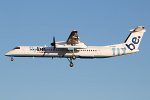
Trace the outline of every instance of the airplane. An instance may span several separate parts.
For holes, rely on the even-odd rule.
[[[51,44],[51,46],[20,46],[16,47],[12,50],[6,53],[5,56],[7,56],[11,57],[11,61],[15,60],[12,58],[15,57],[39,57],[58,58],[67,58],[70,63],[70,67],[73,67],[74,65],[72,61],[73,60],[74,60],[77,58],[106,58],[119,56],[134,53],[139,51],[139,49],[138,48],[144,33],[146,31],[143,26],[138,26],[137,28],[133,29],[130,30],[130,33],[124,43],[112,45],[104,46],[88,46],[83,43],[79,41],[79,37],[76,30],[73,30],[67,40],[68,41],[65,41],[55,42],[55,37],[53,37],[53,41]]]

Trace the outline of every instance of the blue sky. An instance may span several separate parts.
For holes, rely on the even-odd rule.
[[[150,15],[149,11],[150,7],[150,0],[106,0],[108,1],[100,0],[54,0],[56,1],[48,0],[9,0],[0,0],[0,44],[1,48],[0,59],[0,100],[72,100],[144,100],[150,100],[150,70],[149,51],[150,47],[149,45]],[[88,60],[78,59],[74,60],[74,67],[70,69],[68,60],[66,59],[35,58],[14,58],[14,62],[11,62],[9,57],[5,57],[4,54],[13,48],[17,46],[47,45],[51,45],[50,44],[54,35],[56,37],[56,41],[66,41],[72,30],[77,30],[80,37],[80,41],[85,43],[87,45],[100,46],[121,43],[126,39],[129,34],[129,30],[140,26],[145,26],[146,31],[140,45],[140,52],[133,54],[111,58],[105,59],[92,59]]]

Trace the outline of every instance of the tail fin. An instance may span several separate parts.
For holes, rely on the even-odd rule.
[[[133,50],[138,50],[139,45],[143,36],[144,32],[146,32],[146,30],[144,30],[144,27],[139,26],[135,29],[130,30],[131,33],[130,34],[125,41],[126,42],[124,42],[127,48],[132,51]]]

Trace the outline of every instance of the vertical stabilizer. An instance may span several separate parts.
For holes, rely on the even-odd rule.
[[[135,29],[130,30],[131,33],[130,34],[125,41],[126,42],[124,42],[127,48],[128,49],[132,51],[133,50],[138,50],[139,45],[143,36],[144,32],[145,32],[147,31],[143,29],[145,28],[141,26],[139,26]]]

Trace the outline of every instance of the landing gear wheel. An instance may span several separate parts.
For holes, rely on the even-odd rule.
[[[74,64],[72,63],[70,63],[70,67],[73,67]]]
[[[11,59],[12,62],[14,60],[12,56]]]
[[[76,58],[75,54],[74,56],[73,54],[73,60],[77,59]]]
[[[67,58],[70,63],[70,67],[73,67],[74,65],[72,62],[72,58],[73,60],[72,56],[69,60],[69,58]]]

